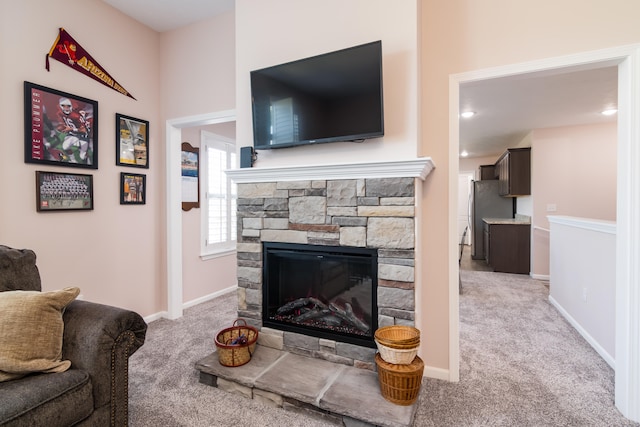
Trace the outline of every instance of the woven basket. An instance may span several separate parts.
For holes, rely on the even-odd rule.
[[[387,400],[395,404],[406,406],[413,404],[417,399],[420,390],[424,367],[424,362],[417,356],[410,365],[399,365],[387,363],[381,358],[379,354],[376,354],[375,361],[377,366],[379,383],[382,396]]]
[[[412,348],[417,345],[419,345],[420,339],[420,331],[416,328],[410,326],[398,325],[392,325],[379,328],[375,331],[374,338],[382,344],[388,347],[404,349]]]
[[[395,364],[407,365],[412,363],[418,352],[419,342],[411,348],[401,349],[389,347],[375,340],[380,356],[384,361],[388,363]]]
[[[218,332],[215,339],[219,361],[222,366],[235,367],[243,365],[249,362],[255,350],[256,344],[258,337],[258,329],[248,325],[244,319],[238,319],[234,322],[232,327],[226,328]],[[232,344],[234,340],[242,336],[243,335],[247,338],[245,343]],[[242,321],[243,325],[238,324]]]

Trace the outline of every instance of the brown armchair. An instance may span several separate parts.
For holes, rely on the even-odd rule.
[[[140,315],[129,310],[83,301],[71,301],[63,312],[64,329],[62,347],[62,359],[71,361],[71,366],[67,371],[56,373],[33,373],[18,379],[0,382],[0,426],[28,426],[36,425],[59,426],[126,426],[128,422],[128,358],[144,343],[147,325]],[[0,245],[0,292],[18,290],[41,291],[41,282],[34,252],[26,249],[20,250]]]

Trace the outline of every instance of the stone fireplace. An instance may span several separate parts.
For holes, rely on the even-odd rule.
[[[374,368],[375,345],[371,339],[376,327],[395,324],[415,325],[416,194],[420,192],[421,182],[433,168],[432,160],[424,158],[406,161],[303,167],[240,169],[226,172],[238,185],[238,238],[237,247],[238,269],[238,315],[260,329],[259,344],[290,352],[370,369]],[[307,259],[303,267],[294,261],[276,272],[286,283],[286,295],[276,308],[294,320],[305,318],[309,310],[318,319],[343,327],[351,322],[341,321],[350,316],[356,332],[331,334],[330,328],[324,327],[318,334],[273,318],[275,313],[264,313],[269,310],[264,280],[270,273],[264,270],[268,258],[266,248],[286,249],[293,247],[311,252],[315,256],[325,248],[330,255],[331,260],[317,265]],[[359,267],[352,267],[352,272],[339,276],[339,266],[333,271],[339,278],[328,287],[342,286],[349,289],[327,291],[320,296],[321,304],[316,304],[309,285],[321,269],[327,270],[342,257],[346,259],[359,250],[371,257],[363,264],[375,262],[376,273],[367,279]],[[363,281],[370,286],[374,303],[367,307],[355,296],[339,293],[364,289]],[[304,312],[281,308],[287,303],[302,307]],[[360,337],[358,330],[371,329]]]

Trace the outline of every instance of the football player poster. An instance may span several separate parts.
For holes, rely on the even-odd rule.
[[[98,163],[98,102],[92,100],[24,81],[25,121],[25,163],[41,163],[54,165],[98,169]]]

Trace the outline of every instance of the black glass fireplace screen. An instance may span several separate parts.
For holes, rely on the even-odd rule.
[[[267,327],[371,347],[375,347],[373,334],[377,328],[377,250],[374,249],[264,242],[263,247],[263,324]]]

